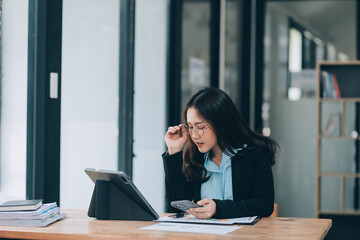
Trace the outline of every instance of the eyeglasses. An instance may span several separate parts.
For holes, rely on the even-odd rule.
[[[209,128],[209,126],[203,127],[191,127],[187,125],[183,125],[187,134],[190,135],[195,133],[196,135],[203,136],[205,131],[205,130]]]

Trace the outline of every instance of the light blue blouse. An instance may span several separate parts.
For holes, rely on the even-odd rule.
[[[224,153],[222,155],[222,160],[219,166],[209,158],[209,151],[204,156],[205,159],[204,166],[208,172],[208,176],[210,176],[209,180],[201,184],[201,199],[207,198],[211,199],[228,200],[233,200],[232,182],[232,178],[231,157],[233,156],[229,156]],[[243,148],[235,149],[234,148],[234,152],[240,151],[248,145],[244,144]]]

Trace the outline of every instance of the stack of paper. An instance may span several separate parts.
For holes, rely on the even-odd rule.
[[[60,209],[55,202],[53,203],[43,204],[38,208],[34,210],[15,210],[11,211],[11,210],[7,211],[1,210],[0,213],[0,225],[7,226],[24,226],[43,227],[48,225],[58,220],[63,219],[67,217],[65,213],[60,213]]]
[[[166,222],[189,223],[195,223],[212,224],[231,225],[233,224],[250,225],[257,223],[260,218],[259,216],[254,216],[237,218],[221,219],[197,219],[195,216],[191,215],[187,215],[183,217],[178,218],[173,214],[158,219],[153,221]]]

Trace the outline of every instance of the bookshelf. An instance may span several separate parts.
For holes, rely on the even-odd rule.
[[[317,82],[316,97],[316,110],[317,114],[316,135],[316,174],[315,213],[316,217],[323,215],[360,215],[360,175],[359,171],[360,167],[359,151],[360,143],[359,129],[360,89],[360,61],[342,62],[332,62],[324,61],[322,62],[317,62],[316,71]]]

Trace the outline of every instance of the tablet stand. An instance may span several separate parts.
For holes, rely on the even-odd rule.
[[[102,220],[154,220],[155,218],[125,194],[116,186],[112,182],[108,181],[100,180],[96,180],[96,181],[89,208],[88,213],[88,217],[95,217]]]

